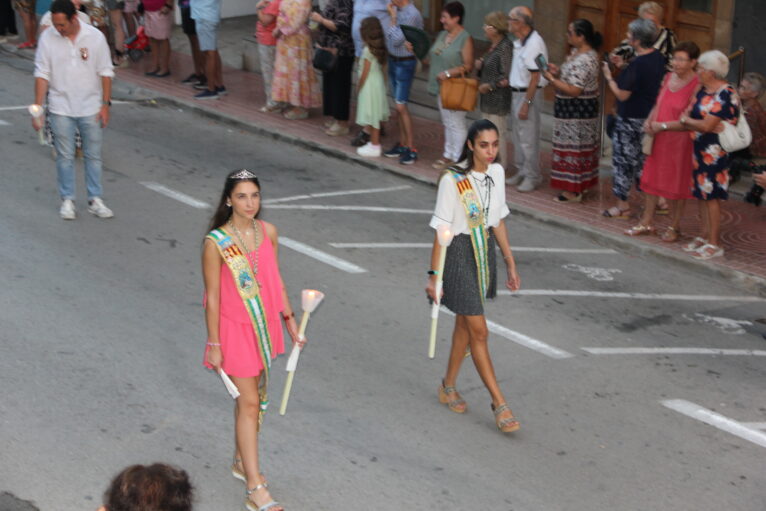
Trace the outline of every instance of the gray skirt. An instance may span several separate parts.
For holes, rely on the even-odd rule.
[[[443,279],[443,291],[442,304],[455,314],[466,315],[484,315],[484,309],[479,288],[477,269],[470,234],[461,234],[454,237],[447,251]],[[488,249],[489,283],[486,298],[494,298],[497,293],[497,276],[495,242],[494,234],[490,228],[489,234]]]

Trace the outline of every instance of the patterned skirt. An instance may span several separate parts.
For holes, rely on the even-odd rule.
[[[598,98],[567,98],[557,97],[554,106],[553,148],[551,178],[551,187],[578,194],[598,183],[599,144],[598,113]]]
[[[442,304],[455,314],[466,315],[484,315],[484,309],[479,289],[478,274],[470,234],[460,234],[454,237],[447,251],[443,280],[443,291]],[[494,298],[497,293],[497,276],[495,242],[494,234],[490,228],[488,244],[489,283],[486,298]]]

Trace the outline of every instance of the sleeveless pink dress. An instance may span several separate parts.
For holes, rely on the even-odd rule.
[[[258,376],[263,369],[257,337],[249,315],[236,288],[233,275],[226,264],[222,262],[220,280],[220,306],[219,333],[223,360],[222,369],[228,375],[242,378]],[[281,313],[284,309],[282,297],[282,281],[277,264],[273,246],[269,237],[265,236],[258,249],[258,272],[256,276],[267,319],[267,324],[272,346],[272,359],[284,352],[284,340]],[[206,346],[203,363],[207,368],[213,369],[207,362],[207,353],[210,347]]]
[[[675,200],[692,198],[690,186],[694,156],[693,149],[693,141],[688,131],[661,131],[655,135],[651,156],[646,157],[640,181],[641,190],[649,194]],[[699,81],[695,75],[684,87],[674,92],[667,88],[667,83],[671,77],[669,72],[660,93],[656,116],[657,122],[668,122],[677,121],[688,106]]]

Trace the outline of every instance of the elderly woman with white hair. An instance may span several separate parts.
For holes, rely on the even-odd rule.
[[[608,87],[617,99],[617,114],[613,138],[613,177],[612,190],[617,200],[615,205],[603,211],[603,217],[627,219],[631,216],[628,198],[634,182],[638,182],[643,164],[642,143],[643,125],[654,105],[665,71],[665,59],[652,45],[656,35],[656,28],[653,22],[643,19],[638,19],[631,22],[628,27],[628,38],[637,55],[615,80],[607,63],[603,63],[603,71]]]
[[[742,101],[742,105],[745,110],[744,114],[752,133],[752,144],[746,149],[749,159],[766,159],[766,112],[760,103],[760,99],[766,87],[766,80],[762,74],[749,72],[744,75],[739,87],[738,92]]]
[[[730,155],[721,148],[718,134],[723,130],[722,122],[737,123],[741,106],[735,90],[725,79],[729,70],[729,59],[717,49],[702,54],[698,60],[697,71],[701,86],[696,96],[696,100],[688,116],[681,116],[679,123],[694,132],[693,150],[694,154],[692,193],[699,201],[702,224],[702,234],[683,247],[684,251],[691,252],[695,258],[704,260],[723,256],[724,250],[721,246],[720,234],[721,212],[721,201],[728,198]]]

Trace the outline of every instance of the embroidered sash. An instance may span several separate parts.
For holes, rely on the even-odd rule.
[[[259,287],[247,258],[240,248],[226,231],[220,228],[212,231],[207,235],[216,245],[222,257],[232,274],[239,294],[250,317],[257,337],[262,364],[264,368],[264,378],[261,379],[259,389],[260,404],[259,425],[263,420],[263,416],[268,406],[267,388],[272,357],[272,347],[266,319],[266,312],[259,291]]]
[[[477,269],[478,281],[482,303],[484,303],[489,283],[488,240],[488,234],[485,224],[484,214],[478,197],[467,175],[450,170],[456,182],[457,190],[466,213]]]

